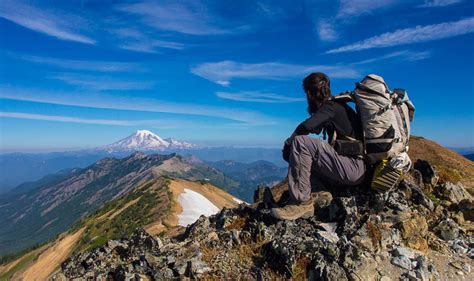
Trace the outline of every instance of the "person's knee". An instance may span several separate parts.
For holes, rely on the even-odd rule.
[[[293,140],[292,146],[293,148],[304,147],[312,147],[319,148],[321,145],[321,140],[316,138],[312,138],[306,135],[297,135]]]
[[[297,135],[299,136],[295,136],[292,143],[293,147],[295,147],[305,145],[310,141],[310,137],[306,135]]]

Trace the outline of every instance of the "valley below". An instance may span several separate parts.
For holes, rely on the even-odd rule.
[[[317,211],[315,217],[291,222],[279,221],[269,216],[269,208],[283,203],[287,194],[286,170],[266,161],[245,163],[232,160],[204,161],[191,155],[134,153],[122,158],[104,158],[87,167],[52,174],[38,181],[20,185],[19,189],[0,196],[0,243],[2,257],[0,280],[31,280],[87,278],[142,279],[245,277],[252,279],[265,278],[378,280],[395,275],[423,279],[472,279],[474,251],[472,203],[474,167],[473,162],[424,138],[413,138],[410,154],[414,161],[426,161],[427,166],[410,174],[398,189],[383,197],[364,187],[349,191],[332,189],[333,198],[329,205]]]

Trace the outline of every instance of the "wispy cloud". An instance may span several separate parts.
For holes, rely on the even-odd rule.
[[[181,50],[186,48],[185,44],[173,41],[165,40],[160,40],[156,39],[156,35],[147,33],[133,28],[119,28],[111,31],[112,33],[120,38],[119,48],[134,51],[148,53],[158,53],[160,49],[168,49]]]
[[[0,17],[8,20],[24,27],[62,40],[73,41],[88,44],[95,44],[97,41],[81,33],[77,29],[78,26],[84,26],[85,20],[75,15],[68,15],[56,13],[28,5],[19,1],[14,1],[2,0],[0,6]]]
[[[455,4],[457,4],[464,1],[462,0],[425,0],[424,3],[419,7],[424,7],[428,8],[433,7],[442,7],[449,6]]]
[[[201,64],[191,68],[191,72],[194,74],[218,84],[225,86],[229,85],[231,80],[237,78],[267,79],[274,80],[284,79],[301,76],[316,71],[324,72],[334,78],[352,78],[359,77],[360,75],[357,70],[349,66],[329,65],[307,65],[287,64],[276,62],[271,62],[250,64],[231,61],[220,61],[222,62],[208,63]]]
[[[176,1],[159,3],[148,1],[144,1],[131,4],[126,4],[118,6],[118,10],[130,14],[139,16],[144,23],[159,30],[166,31],[171,31],[185,34],[198,35],[220,34],[229,32],[228,31],[218,26],[215,22],[216,15],[210,15],[206,7],[198,1],[193,1],[185,3]]]
[[[416,51],[404,50],[402,51],[398,51],[394,52],[381,56],[356,62],[350,64],[353,64],[351,65],[367,64],[379,61],[393,59],[401,60],[406,61],[417,61],[427,59],[431,57],[431,52],[429,51]]]
[[[317,27],[318,34],[320,39],[324,41],[334,41],[338,39],[340,37],[335,29],[336,28],[335,24],[327,20],[320,20]]]
[[[274,124],[278,119],[255,111],[244,109],[185,103],[176,103],[162,100],[136,97],[128,97],[104,93],[88,93],[49,92],[33,89],[25,89],[6,86],[0,86],[0,98],[53,104],[74,106],[92,108],[153,112],[170,113],[188,116],[194,115],[212,117],[218,118],[222,120],[226,120],[230,123],[244,123],[248,125],[255,125]]]
[[[135,125],[135,123],[131,121],[119,120],[95,119],[88,119],[73,117],[62,116],[50,115],[36,114],[16,112],[0,112],[0,117],[14,118],[19,119],[38,120],[49,121],[64,122],[73,123],[90,124],[105,125],[124,126],[128,126]]]
[[[344,31],[345,27],[357,21],[359,17],[377,12],[392,5],[397,2],[394,0],[379,0],[375,1],[371,0],[340,0],[334,14],[324,13],[324,18],[313,18],[312,19],[315,24],[317,33],[321,41],[332,42],[337,40],[343,36],[339,33]],[[320,15],[320,11],[318,10],[310,15],[312,18],[315,14]],[[333,4],[338,2],[334,1]],[[320,5],[316,6],[320,8]]]
[[[226,92],[217,92],[216,95],[221,98],[226,99],[237,101],[249,102],[270,103],[281,103],[296,102],[305,101],[305,99],[303,98],[290,97],[272,93],[266,93],[250,91],[245,91],[243,92],[232,93]]]
[[[135,127],[140,126],[146,128],[169,129],[184,128],[182,127],[207,128],[211,129],[218,128],[226,128],[220,126],[227,126],[229,125],[215,124],[211,124],[198,120],[186,120],[170,117],[161,117],[160,119],[138,120],[126,120],[104,119],[95,119],[76,117],[65,116],[57,115],[37,114],[21,112],[0,112],[0,118],[9,118],[44,121],[56,122],[73,123],[99,125],[118,126],[133,126]]]
[[[375,1],[371,0],[356,0],[358,1],[350,0],[340,0],[340,6],[336,16],[338,18],[342,18],[352,16],[358,16],[372,12],[379,9],[384,8],[393,4],[397,1],[393,0],[379,0]]]
[[[130,42],[119,45],[120,48],[133,51],[149,53],[158,53],[157,49],[161,49],[163,48],[168,49],[181,50],[185,48],[185,45],[181,43],[169,41],[155,40],[148,41],[146,40],[140,40],[142,41],[138,41]]]
[[[135,90],[148,89],[153,87],[154,83],[149,81],[129,81],[122,79],[110,77],[93,75],[86,75],[70,73],[64,73],[51,77],[54,79],[62,81],[71,85],[74,85],[82,87],[86,89],[97,90]]]
[[[457,36],[474,32],[474,17],[469,18],[453,22],[448,22],[424,26],[418,26],[410,28],[400,29],[393,32],[389,32],[366,39],[362,41],[327,51],[327,53],[333,53],[350,52],[376,48],[380,48],[424,42],[442,39]]]
[[[85,71],[106,72],[131,72],[144,71],[143,67],[142,67],[135,63],[117,62],[109,61],[74,60],[46,57],[25,55],[21,54],[11,53],[10,56],[19,59],[26,61],[35,63],[48,65],[59,68],[69,70],[81,70]]]

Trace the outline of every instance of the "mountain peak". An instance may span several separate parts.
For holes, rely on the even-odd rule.
[[[162,138],[158,135],[148,130],[137,130],[136,132],[125,138],[116,142],[111,144],[104,147],[109,152],[117,151],[140,150],[138,151],[154,150],[177,149],[183,149],[192,148],[196,146],[196,145],[171,138],[165,139]]]
[[[152,132],[148,130],[137,130],[134,135],[142,135],[144,136],[149,135],[158,136]]]

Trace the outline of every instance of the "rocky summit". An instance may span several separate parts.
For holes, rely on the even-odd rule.
[[[152,237],[140,228],[126,240],[110,240],[103,246],[88,252],[79,253],[65,261],[53,279],[84,279],[151,280],[195,278],[237,278],[267,280],[279,279],[348,280],[473,280],[474,238],[472,195],[461,185],[437,182],[435,169],[425,167],[430,163],[423,163],[424,169],[406,177],[396,189],[380,195],[366,187],[329,189],[334,197],[325,206],[317,209],[313,218],[290,221],[281,221],[270,216],[270,208],[284,203],[287,197],[287,182],[283,182],[271,189],[262,187],[255,194],[255,203],[251,205],[242,204],[235,209],[224,209],[216,215],[209,217],[202,216],[197,222],[172,234]]]

